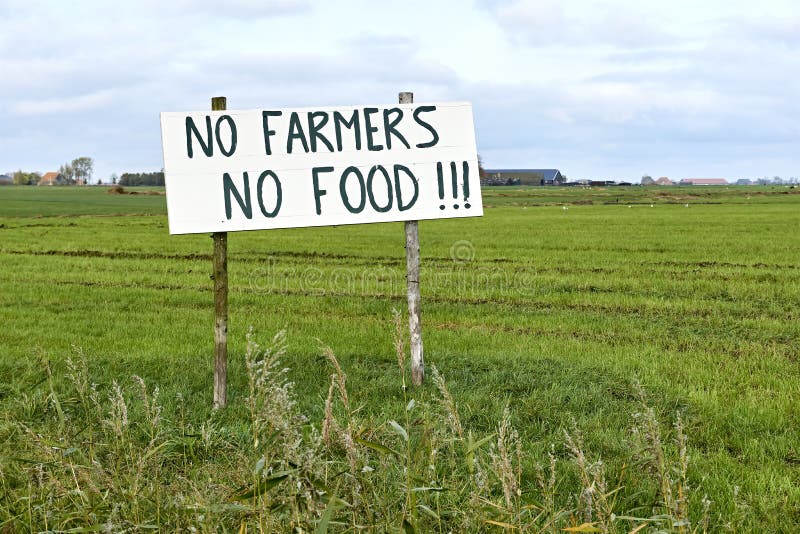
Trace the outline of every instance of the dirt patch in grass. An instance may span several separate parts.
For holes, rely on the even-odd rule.
[[[114,195],[133,195],[156,196],[163,196],[166,194],[161,191],[148,190],[144,191],[133,191],[125,190],[121,185],[115,185],[107,190],[107,194]]]

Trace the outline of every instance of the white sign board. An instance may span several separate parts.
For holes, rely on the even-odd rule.
[[[217,232],[481,216],[483,212],[471,105],[467,102],[295,109],[197,112],[165,112],[161,114],[162,137],[170,234]]]

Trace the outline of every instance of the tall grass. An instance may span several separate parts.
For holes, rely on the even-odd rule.
[[[712,506],[700,488],[689,486],[691,444],[679,415],[671,428],[659,422],[643,391],[639,390],[640,410],[631,416],[630,456],[616,473],[598,457],[593,457],[575,423],[564,431],[564,443],[551,445],[545,457],[535,457],[515,427],[514,404],[509,402],[495,415],[496,431],[482,435],[463,422],[446,380],[435,366],[431,368],[433,387],[410,391],[406,389],[405,343],[401,317],[395,313],[395,347],[398,359],[400,402],[384,419],[366,415],[361,406],[352,406],[345,370],[329,347],[320,349],[330,366],[328,393],[318,421],[300,412],[293,385],[281,363],[286,351],[286,335],[280,331],[264,349],[249,334],[245,356],[249,392],[239,407],[248,414],[245,424],[226,426],[215,415],[195,426],[188,421],[178,397],[166,413],[159,389],[137,376],[103,385],[92,383],[85,355],[79,348],[66,359],[65,380],[57,380],[46,361],[41,362],[47,378],[33,390],[12,399],[0,426],[4,448],[0,526],[3,532],[30,531],[70,532],[159,530],[199,532],[387,532],[400,530],[422,532],[471,532],[501,530],[524,532],[706,532],[716,528],[737,528],[729,519],[712,518]],[[627,469],[644,471],[653,489],[651,506],[626,508]]]

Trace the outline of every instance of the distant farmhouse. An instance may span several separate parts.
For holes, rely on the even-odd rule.
[[[13,177],[10,176],[5,174],[0,174],[0,185],[12,185],[13,183]]]
[[[67,183],[62,174],[55,172],[48,172],[43,175],[39,181],[37,185],[50,185],[48,186],[57,185],[62,185]]]
[[[655,185],[669,186],[674,185],[674,181],[673,183],[668,177],[661,177],[654,181]]]
[[[687,178],[680,181],[679,185],[729,185],[726,179],[720,178]]]
[[[566,179],[558,169],[486,169],[486,174],[485,185],[536,185],[543,186],[548,185],[552,186],[565,184]]]

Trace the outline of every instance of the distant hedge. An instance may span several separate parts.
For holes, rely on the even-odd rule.
[[[122,186],[164,186],[164,172],[152,172],[150,173],[125,173],[121,175],[118,184]]]

